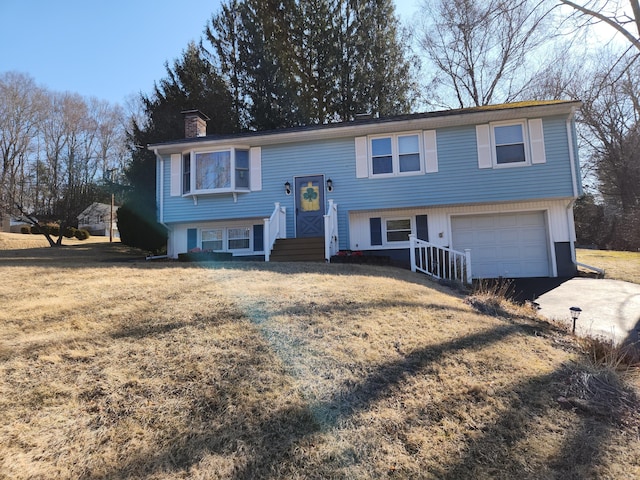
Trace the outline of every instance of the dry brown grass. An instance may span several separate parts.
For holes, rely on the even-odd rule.
[[[640,284],[640,252],[608,251],[602,250],[577,249],[576,254],[578,262],[606,270],[606,278],[621,280]]]
[[[0,446],[0,479],[214,478],[361,479],[393,478],[458,479],[478,478],[533,479],[633,478],[640,476],[640,441],[636,424],[558,400],[580,397],[574,378],[580,378],[579,353],[565,337],[529,316],[480,314],[452,292],[412,273],[389,268],[342,265],[236,263],[197,265],[168,262],[148,263],[121,244],[106,244],[0,251]]]

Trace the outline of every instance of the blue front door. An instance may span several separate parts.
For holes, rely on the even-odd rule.
[[[320,237],[324,236],[324,213],[325,208],[324,201],[324,180],[322,175],[315,176],[297,177],[295,181],[296,215],[296,237]]]

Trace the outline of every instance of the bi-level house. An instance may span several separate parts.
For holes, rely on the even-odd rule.
[[[436,276],[454,276],[442,269],[460,269],[471,278],[572,276],[575,272],[573,204],[581,191],[574,118],[579,101],[536,101],[381,118],[369,118],[343,123],[228,135],[206,136],[206,116],[197,111],[185,112],[186,139],[148,146],[157,155],[157,186],[158,220],[169,228],[168,254],[171,258],[190,251],[211,251],[265,259],[296,259],[296,250],[315,251],[320,261],[348,251],[383,256]]]

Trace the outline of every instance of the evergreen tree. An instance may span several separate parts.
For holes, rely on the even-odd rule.
[[[171,68],[166,64],[167,77],[156,83],[152,96],[141,96],[144,110],[144,124],[133,121],[129,136],[132,146],[132,160],[125,173],[131,188],[126,204],[129,210],[140,217],[139,225],[150,225],[151,230],[163,230],[155,222],[156,159],[154,154],[146,149],[146,145],[184,137],[184,122],[181,112],[185,110],[197,109],[202,111],[210,117],[207,127],[207,134],[235,132],[239,130],[238,117],[234,108],[233,98],[221,76],[204,57],[202,50],[192,42],[187,48],[180,59],[176,60]],[[123,239],[140,237],[127,232],[123,234]],[[135,226],[137,222],[127,222],[127,226]],[[156,236],[158,232],[149,232],[149,236]]]
[[[238,117],[248,119],[245,127],[258,130],[350,120],[360,112],[381,116],[408,113],[412,108],[416,90],[406,52],[400,37],[399,26],[391,0],[230,0],[212,20],[206,31],[206,38],[211,44],[215,63],[221,66],[228,83],[238,87],[234,95],[238,108],[245,111]]]

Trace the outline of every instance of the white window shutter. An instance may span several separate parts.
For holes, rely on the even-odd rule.
[[[530,119],[528,122],[530,144],[531,146],[531,160],[533,164],[539,164],[546,163],[546,158],[544,140],[543,124],[542,119]]]
[[[368,142],[367,137],[356,137],[355,140],[356,168],[356,178],[364,178],[368,177],[368,161],[367,144]]]
[[[436,130],[423,131],[424,144],[426,161],[425,168],[426,173],[434,173],[438,172],[437,144],[436,141]]]
[[[488,168],[492,168],[491,134],[489,125],[477,125],[476,128],[477,145],[478,163],[478,167],[481,169]]]
[[[181,166],[182,154],[171,154],[170,165],[170,196],[181,196],[181,179],[182,175]]]
[[[249,173],[250,189],[252,191],[258,191],[262,190],[261,158],[261,147],[252,147],[249,152],[250,162],[250,175]]]

